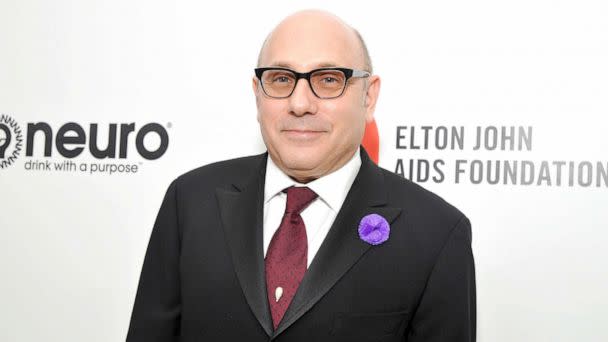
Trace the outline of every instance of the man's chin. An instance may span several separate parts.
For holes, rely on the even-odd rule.
[[[318,163],[312,160],[301,158],[291,158],[284,162],[284,167],[294,172],[303,173],[311,172],[318,168]]]
[[[291,156],[283,160],[282,161],[282,165],[278,165],[287,175],[301,182],[304,180],[309,181],[318,178],[323,175],[322,165],[320,165],[320,161],[315,158],[306,158],[301,155],[297,155],[295,156]]]

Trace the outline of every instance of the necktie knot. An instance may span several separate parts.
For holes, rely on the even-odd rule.
[[[317,197],[316,193],[307,187],[295,187],[291,186],[283,191],[287,193],[287,202],[285,212],[291,214],[299,214]]]

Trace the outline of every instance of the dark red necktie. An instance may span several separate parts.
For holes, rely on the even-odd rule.
[[[274,328],[276,329],[284,315],[307,269],[307,238],[305,226],[300,213],[318,196],[313,191],[306,187],[290,187],[283,191],[288,194],[285,212],[281,222],[270,243],[265,260],[267,291]]]

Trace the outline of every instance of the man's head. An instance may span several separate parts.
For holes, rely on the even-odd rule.
[[[353,155],[360,143],[363,136],[366,122],[372,121],[381,81],[374,74],[366,78],[353,77],[349,79],[341,96],[329,99],[322,99],[316,96],[305,79],[298,80],[292,94],[285,98],[272,98],[265,93],[257,77],[253,77],[253,89],[255,94],[262,137],[273,161],[288,175],[301,182],[307,182],[328,174],[343,166]],[[320,11],[309,10],[295,13],[283,20],[269,35],[262,46],[258,62],[258,67],[283,67],[301,73],[324,67],[338,67],[371,72],[371,64],[365,45],[357,32],[334,15]]]

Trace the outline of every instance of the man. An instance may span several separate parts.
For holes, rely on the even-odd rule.
[[[475,341],[476,315],[474,268],[469,221],[463,214],[437,196],[408,181],[376,166],[359,146],[366,122],[372,121],[380,86],[380,77],[371,74],[371,64],[364,44],[358,33],[330,13],[304,10],[284,19],[267,38],[261,50],[253,86],[262,136],[268,153],[208,165],[181,176],[170,185],[157,218],[147,250],[127,338],[128,342],[209,341]]]

